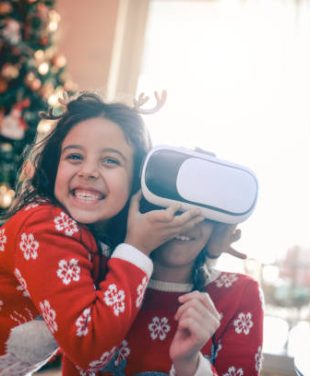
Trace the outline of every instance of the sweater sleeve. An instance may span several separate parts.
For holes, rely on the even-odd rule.
[[[16,240],[15,273],[24,283],[33,301],[65,355],[77,366],[83,369],[98,369],[107,364],[129,329],[141,305],[147,283],[152,271],[152,263],[149,258],[131,246],[123,244],[118,247],[108,263],[108,271],[104,280],[96,288],[94,281],[94,269],[92,261],[92,253],[96,248],[95,241],[87,229],[79,225],[60,209],[42,208],[29,214],[21,227]]]
[[[232,308],[231,313],[227,313],[228,321],[225,325],[225,328],[219,336],[215,336],[214,361],[214,365],[216,373],[214,369],[214,375],[248,375],[255,376],[259,375],[262,363],[263,316],[263,302],[262,293],[258,284],[255,280],[245,277],[241,282],[236,289],[231,291],[232,296],[230,296]],[[222,312],[224,321],[226,313]]]

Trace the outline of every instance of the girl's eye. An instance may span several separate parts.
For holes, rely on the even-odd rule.
[[[80,154],[76,153],[70,153],[72,154],[68,154],[66,157],[66,159],[74,161],[82,160],[82,156]]]
[[[103,164],[106,165],[111,166],[120,165],[120,161],[114,158],[108,157],[107,157],[103,159]]]

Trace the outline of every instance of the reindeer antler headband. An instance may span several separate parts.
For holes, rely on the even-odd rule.
[[[166,101],[167,95],[167,91],[163,90],[160,95],[156,90],[154,94],[156,101],[155,107],[146,109],[141,107],[149,100],[149,97],[142,93],[138,96],[138,99],[134,99],[133,102],[134,104],[133,109],[137,112],[144,115],[147,114],[152,114],[156,112],[163,107]],[[58,98],[58,102],[66,108],[71,101],[75,99],[76,96],[69,97],[68,93],[63,90],[62,96]],[[40,112],[40,116],[44,119],[51,119],[56,120],[62,117],[63,113],[58,115],[54,115],[52,106],[50,107],[47,112]]]
[[[138,97],[138,99],[134,99],[134,107],[136,111],[142,114],[152,114],[156,112],[160,109],[162,108],[166,101],[167,95],[167,91],[163,90],[160,97],[157,91],[154,92],[155,100],[156,98],[156,103],[155,107],[148,109],[143,109],[142,107],[149,99],[150,98],[143,93],[141,93]]]

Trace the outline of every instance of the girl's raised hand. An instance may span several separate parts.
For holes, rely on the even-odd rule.
[[[220,315],[216,309],[209,295],[205,293],[194,291],[178,297],[181,304],[176,313],[175,318],[178,322],[178,327],[170,347],[170,354],[177,376],[185,376],[194,375],[198,366],[199,354],[201,349],[210,339],[220,325]]]
[[[200,222],[204,219],[199,209],[191,209],[180,214],[176,214],[180,209],[180,204],[175,204],[165,209],[153,210],[142,214],[139,209],[139,205],[142,195],[140,191],[132,197],[128,215],[127,228],[127,233],[125,242],[135,247],[147,255],[164,243],[179,234],[185,232]]]
[[[223,252],[228,253],[238,258],[245,259],[246,255],[243,253],[238,251],[232,247],[232,243],[238,241],[241,236],[241,230],[236,228],[237,225],[227,224],[216,222],[214,226],[213,230],[207,244],[208,254],[209,258],[216,258],[220,256]]]

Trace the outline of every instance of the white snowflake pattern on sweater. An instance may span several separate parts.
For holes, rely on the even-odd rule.
[[[152,319],[152,321],[148,326],[150,333],[152,339],[155,340],[158,338],[162,341],[166,338],[167,334],[170,330],[170,326],[168,323],[168,319],[165,317],[160,318],[156,316]]]

